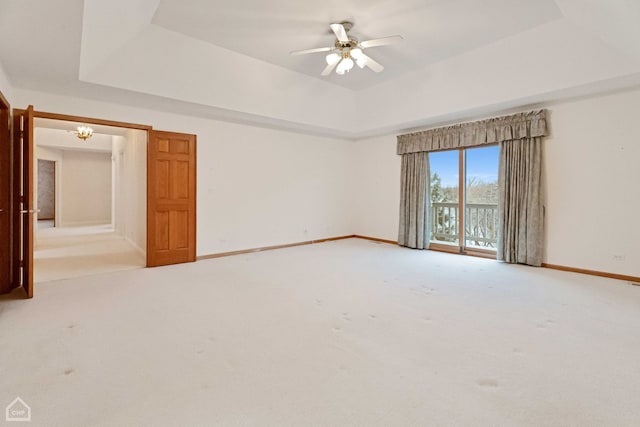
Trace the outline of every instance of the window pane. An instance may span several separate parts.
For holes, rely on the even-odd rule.
[[[465,191],[466,207],[465,224],[466,246],[491,250],[495,250],[497,242],[498,214],[498,178],[499,146],[491,146],[465,150],[466,158],[466,187]]]
[[[459,221],[459,185],[459,154],[458,150],[429,153],[431,188],[430,199],[431,205],[430,218],[431,242],[459,245],[458,225]]]

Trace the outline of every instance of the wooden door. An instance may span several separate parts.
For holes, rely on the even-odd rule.
[[[149,267],[195,261],[196,253],[196,135],[151,130],[149,133],[147,167],[147,266]]]
[[[11,239],[7,237],[11,235],[11,146],[9,120],[9,104],[0,92],[0,294],[9,293],[14,287],[11,275]]]
[[[13,275],[17,285],[23,287],[28,298],[33,298],[33,263],[34,241],[34,188],[33,177],[34,169],[33,106],[29,106],[26,110],[14,110],[14,180],[13,184],[14,194],[14,217],[13,237],[14,241],[13,260]]]

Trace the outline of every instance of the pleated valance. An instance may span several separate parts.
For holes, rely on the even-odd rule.
[[[494,118],[417,132],[398,136],[397,154],[403,154],[454,149],[477,146],[521,139],[547,136],[546,110],[539,110]]]

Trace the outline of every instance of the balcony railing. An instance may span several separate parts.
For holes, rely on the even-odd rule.
[[[495,249],[497,245],[498,225],[498,211],[497,204],[467,204],[465,211],[465,233],[466,245],[482,248],[491,249]],[[431,241],[454,242],[458,242],[459,207],[458,203],[432,203],[430,219],[431,225]]]

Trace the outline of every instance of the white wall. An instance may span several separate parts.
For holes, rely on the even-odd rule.
[[[636,276],[640,276],[640,226],[638,221],[640,208],[640,129],[638,122],[640,107],[640,90],[636,90],[551,106],[551,137],[545,142],[546,212],[546,263],[555,264]]]
[[[35,155],[36,159],[39,159],[55,161],[62,161],[62,150],[56,148],[40,146],[36,145],[35,150]]]
[[[125,172],[124,149],[125,151],[126,138],[123,136],[112,136],[112,146],[113,144],[112,154],[112,222],[115,232],[125,237],[126,231],[126,206],[125,202],[127,189],[126,182],[124,178]]]
[[[88,224],[105,224],[111,222],[111,154],[109,153],[68,150],[40,145],[36,145],[35,154],[36,159],[56,161],[56,225],[61,227]],[[39,136],[46,136],[49,129],[36,129],[36,142]],[[38,206],[37,196],[34,204]],[[37,187],[34,194],[37,195]]]
[[[91,173],[90,166],[76,164],[78,157],[73,154],[79,148],[91,153],[98,153],[103,159],[111,156],[112,137],[108,135],[96,134],[90,139],[86,141],[81,141],[72,133],[65,130],[35,127],[34,134],[34,142],[36,146],[36,158],[47,160],[52,160],[56,162],[56,226],[68,226],[109,222],[112,215],[106,215],[104,211],[104,199],[103,195],[88,194],[88,204],[94,203],[92,207],[85,207],[79,199],[85,197],[82,193],[76,194],[77,188],[97,188],[104,189],[104,168],[99,169],[98,183],[85,182],[77,183],[73,181],[77,174],[76,170]],[[92,174],[83,176],[82,180],[87,181],[94,178]],[[66,179],[70,180],[71,187],[65,187]],[[71,159],[71,163],[65,162],[65,159]],[[68,171],[64,166],[74,168]],[[111,185],[106,192],[111,193]],[[77,211],[76,206],[83,206]],[[38,203],[36,196],[35,204],[37,207]]]
[[[212,141],[198,136],[198,179],[199,245],[212,245],[230,250],[239,246],[236,242],[240,236],[251,244],[244,247],[259,247],[291,242],[313,240],[326,237],[352,234],[348,172],[350,166],[349,147],[352,142],[228,124],[223,126],[216,125],[214,147],[207,146]]]
[[[397,241],[398,231],[400,191],[400,174],[401,158],[396,155],[396,135],[387,135],[356,141],[352,146],[354,160],[352,172],[353,202],[354,226],[354,234],[365,236]]]
[[[544,263],[636,276],[640,276],[640,227],[637,220],[640,209],[640,128],[637,124],[640,107],[640,91],[636,90],[547,106],[550,113],[551,135],[544,143],[545,165],[544,172],[546,199],[546,237]],[[389,135],[356,141],[352,151],[357,161],[353,170],[355,233],[391,240],[397,240],[399,192],[400,157],[396,155],[396,135]]]
[[[358,234],[392,240],[397,239],[400,158],[395,154],[396,134],[352,142],[164,113],[112,104],[18,90],[18,107],[31,103],[42,110],[148,124],[158,129],[198,134],[198,255],[215,253],[351,234]],[[555,264],[636,276],[640,275],[640,254],[636,248],[640,237],[634,218],[640,207],[640,193],[634,183],[640,182],[639,168],[635,164],[640,156],[640,130],[635,126],[634,116],[640,109],[640,90],[550,105],[551,135],[545,143],[546,217],[547,240],[545,262]]]
[[[197,134],[197,216],[197,254],[201,255],[346,235],[354,233],[350,208],[349,169],[351,165],[350,152],[351,141],[341,139],[321,137],[166,113],[102,102],[31,91],[18,90],[16,106],[32,104],[39,110],[152,125],[156,129]]]
[[[115,216],[114,220],[116,232],[128,239],[141,253],[146,253],[146,164],[147,132],[137,130],[128,130],[125,137],[119,136],[113,136],[113,158],[115,166],[114,186]]]
[[[14,108],[13,104],[13,88],[10,82],[1,62],[0,63],[0,91],[8,101],[12,104],[10,108]]]
[[[61,191],[60,210],[62,218],[60,226],[70,226],[88,224],[106,224],[111,223],[111,153],[102,153],[82,151],[63,150],[63,165],[61,173]]]

